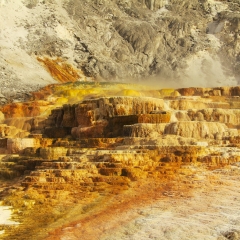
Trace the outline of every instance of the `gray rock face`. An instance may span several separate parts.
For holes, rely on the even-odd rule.
[[[215,1],[215,4],[211,1],[178,1],[174,0],[168,1],[147,0],[131,1],[106,1],[96,1],[95,4],[88,3],[84,5],[81,1],[70,1],[64,6],[69,15],[73,16],[74,20],[78,22],[80,31],[76,32],[78,39],[78,44],[88,47],[79,50],[80,57],[76,60],[82,68],[89,74],[101,79],[126,79],[130,78],[143,79],[147,77],[154,76],[164,79],[171,79],[177,82],[181,81],[189,64],[188,60],[200,52],[204,52],[205,55],[222,56],[218,60],[221,64],[229,58],[233,69],[229,64],[225,64],[227,67],[228,75],[238,75],[236,65],[238,64],[236,58],[236,51],[232,49],[232,43],[227,48],[224,44],[225,40],[221,37],[231,34],[229,27],[225,27],[228,21],[233,29],[238,18],[237,10],[234,17],[232,16],[231,7],[232,2],[226,3]],[[215,81],[214,76],[219,74],[212,73],[213,63],[207,57],[203,57],[201,70],[205,76]],[[208,24],[211,26],[212,31],[207,32]],[[209,35],[213,36],[215,41],[209,40]],[[231,37],[231,43],[236,42]],[[218,48],[213,45],[219,44]],[[85,16],[84,12],[89,14]]]
[[[48,84],[54,81],[37,61],[36,57],[45,57],[54,58],[59,57],[81,70],[87,75],[99,80],[118,81],[129,81],[133,79],[142,81],[153,78],[162,85],[188,86],[211,86],[236,84],[240,75],[240,47],[239,42],[240,20],[240,5],[238,1],[186,0],[182,1],[176,0],[108,0],[80,1],[70,0],[51,1],[35,0],[22,0],[17,3],[13,3],[6,1],[1,1],[1,19],[5,21],[7,26],[1,28],[0,49],[1,56],[0,61],[0,79],[8,88],[7,83],[21,83],[25,86],[39,84]],[[21,69],[17,68],[16,62],[12,63],[12,58],[23,65]],[[16,19],[16,23],[12,23],[9,18]]]

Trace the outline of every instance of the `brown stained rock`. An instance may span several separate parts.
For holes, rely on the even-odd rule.
[[[7,149],[7,140],[9,139],[5,138],[1,138],[0,141],[0,148],[4,148]]]
[[[107,132],[112,132],[113,136],[122,136],[123,134],[123,130],[124,126],[126,126],[136,124],[152,124],[153,126],[157,124],[165,123],[169,123],[170,122],[171,114],[167,112],[163,112],[165,113],[151,114],[143,114],[135,115],[119,116],[113,117],[108,119],[108,125],[106,131]]]
[[[120,168],[101,168],[99,171],[99,172],[101,175],[112,176],[122,176],[120,175],[127,176],[122,173],[122,169]]]
[[[88,139],[79,139],[80,146],[82,146],[84,148],[97,148],[95,147],[106,149],[112,149],[118,146],[121,146],[123,143],[124,138],[90,138]]]
[[[40,148],[40,154],[41,158],[51,160],[55,160],[59,158],[61,156],[66,156],[67,150],[66,148],[60,147],[48,147],[44,148]]]
[[[111,97],[109,98],[103,98],[92,100],[83,101],[83,103],[79,104],[76,108],[76,115],[77,121],[79,125],[88,126],[94,121],[101,119],[105,119],[109,117],[119,116],[126,115],[131,115],[144,114],[149,113],[154,110],[162,110],[164,106],[163,105],[164,103],[162,99],[153,98],[149,98],[143,97],[144,98],[136,97]]]
[[[27,117],[34,117],[40,115],[41,113],[49,108],[49,102],[45,101],[32,101],[34,102],[17,103],[13,103],[5,105],[2,107],[1,108],[2,113],[5,115],[5,118]]]
[[[43,134],[49,138],[63,138],[67,136],[71,135],[71,129],[73,128],[67,127],[45,127],[43,131]]]
[[[93,126],[79,127],[72,128],[71,133],[72,136],[76,139],[77,139],[84,138],[82,139],[89,138],[100,138],[105,137],[104,134],[105,130],[108,125],[108,122],[103,120],[101,121],[99,121],[95,122]]]
[[[180,88],[182,89],[177,89],[178,92],[183,96],[195,96],[196,92],[197,89],[195,88]],[[201,91],[201,96],[203,94]]]
[[[54,79],[55,79],[61,83],[68,82],[74,82],[78,80],[80,76],[79,75],[79,70],[75,69],[73,66],[59,58],[54,59],[46,58],[48,57],[42,58],[38,57],[37,60],[42,63],[43,63],[46,68],[50,73]]]
[[[63,105],[63,110],[62,108],[63,114],[62,119],[61,126],[68,127],[73,127],[77,126],[76,118],[75,113],[75,107],[70,105]]]
[[[75,105],[75,113],[72,109],[72,115],[67,115],[72,119],[72,123],[77,122],[79,126],[72,129],[72,134],[74,138],[80,138],[95,137],[99,138],[105,136],[111,137],[122,136],[123,134],[123,125],[130,125],[136,123],[151,123],[170,122],[170,113],[158,114],[149,114],[153,111],[159,110],[163,109],[163,102],[161,99],[147,98],[119,97],[114,98],[105,98],[90,100],[86,100],[79,104]],[[59,113],[62,114],[60,109],[52,112],[50,119],[54,119],[58,122],[59,117]],[[66,126],[65,122],[60,120],[62,126]],[[63,116],[65,115],[65,111],[63,107]]]
[[[54,84],[50,84],[48,85],[43,87],[39,89],[32,92],[31,91],[31,95],[30,99],[34,101],[39,100],[45,100],[49,95],[53,94],[53,93],[55,90],[56,85]]]

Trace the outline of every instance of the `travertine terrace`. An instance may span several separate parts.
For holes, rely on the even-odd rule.
[[[239,142],[240,110],[239,87],[167,89],[153,90],[144,86],[132,84],[75,82],[49,86],[33,94],[28,102],[7,104],[1,107],[0,142],[1,159],[0,163],[1,195],[2,204],[13,208],[13,219],[22,224],[13,226],[1,225],[2,239],[62,239],[70,234],[71,239],[97,239],[95,233],[90,231],[94,218],[101,222],[108,221],[113,231],[121,231],[119,219],[114,218],[117,208],[129,212],[137,206],[147,207],[162,198],[171,197],[178,201],[178,197],[190,198],[196,189],[207,188],[208,184],[219,185],[219,174],[225,171],[225,175],[237,168],[240,159]],[[109,232],[99,230],[98,235],[99,239],[112,239]],[[74,222],[75,226],[79,224],[86,227],[87,237],[83,230],[71,230]],[[224,239],[225,233],[218,232],[218,236]],[[137,216],[133,216],[125,221],[130,222]],[[214,176],[218,170],[218,177]],[[66,229],[62,233],[61,228]]]
[[[240,165],[239,161],[240,97],[240,0],[0,0],[0,240],[142,240],[183,240],[202,239],[213,240],[240,239]]]

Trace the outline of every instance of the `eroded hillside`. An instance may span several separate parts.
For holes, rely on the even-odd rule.
[[[68,78],[76,80],[87,80],[82,73],[96,80],[120,81],[143,80],[153,79],[158,83],[178,86],[203,86],[236,85],[239,77],[239,1],[189,0],[180,1],[174,0],[145,0],[112,1],[104,0],[82,1],[60,0],[62,1],[24,0],[17,1],[11,0],[0,0],[0,31],[0,61],[1,101],[5,102],[11,99],[24,99],[23,93],[34,90],[40,86],[59,81],[58,75],[54,74],[46,63],[57,63],[56,68],[62,70],[66,73],[64,66],[69,66]]]

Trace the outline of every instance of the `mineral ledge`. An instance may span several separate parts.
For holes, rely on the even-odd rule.
[[[20,225],[0,225],[0,230],[5,232],[0,236],[4,239],[59,239],[62,233],[57,230],[63,226],[68,230],[72,228],[71,222],[82,221],[82,225],[95,216],[97,220],[101,215],[113,213],[117,195],[126,208],[132,208],[134,203],[139,204],[140,198],[147,204],[157,198],[168,197],[190,196],[192,191],[200,186],[205,186],[207,181],[220,183],[213,177],[217,170],[220,175],[223,170],[237,165],[240,161],[239,138],[240,114],[239,87],[209,89],[190,88],[183,89],[138,91],[142,96],[117,95],[109,86],[79,83],[79,85],[67,84],[60,85],[71,97],[70,88],[76,94],[84,88],[85,94],[81,99],[72,103],[60,101],[62,97],[48,93],[44,96],[39,92],[34,94],[31,101],[20,103],[10,103],[1,107],[2,118],[0,126],[0,175],[1,187],[0,196],[4,204],[13,207],[13,219],[21,223]],[[76,239],[97,239],[90,234],[87,238],[82,232]],[[98,89],[99,95],[89,95],[90,88]],[[112,96],[105,97],[112,91]],[[48,107],[52,110],[46,113]],[[104,230],[99,235],[104,236]],[[59,95],[64,91],[58,91]]]

